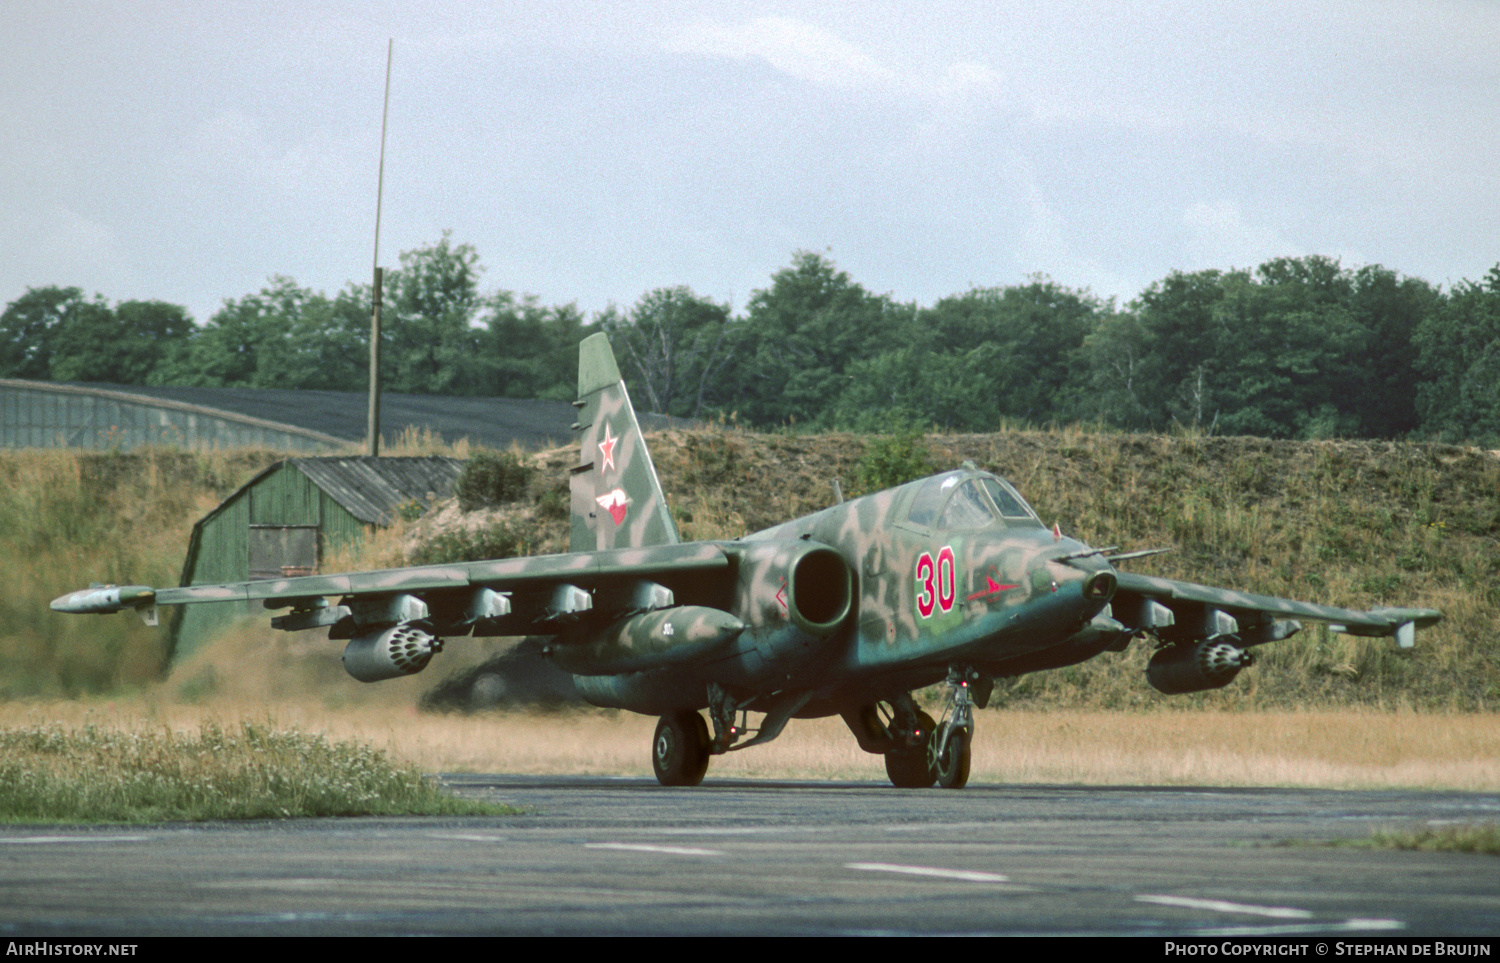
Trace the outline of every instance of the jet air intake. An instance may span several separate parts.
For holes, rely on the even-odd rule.
[[[763,684],[762,673],[782,674],[828,656],[832,645],[848,625],[853,606],[853,573],[841,554],[827,545],[801,538],[797,539],[755,540],[730,544],[724,549],[735,557],[736,579],[731,613],[744,622],[747,628],[741,636],[741,649],[747,658],[741,664],[747,684]]]
[[[363,682],[374,682],[415,674],[427,666],[433,654],[441,650],[441,640],[409,623],[403,623],[384,630],[355,637],[347,645],[342,656],[343,665],[350,675]]]
[[[837,631],[847,621],[852,605],[852,573],[842,556],[830,546],[804,539],[738,543],[726,546],[726,551],[736,556],[738,572],[734,612],[751,627],[792,625],[808,636],[823,638]]]

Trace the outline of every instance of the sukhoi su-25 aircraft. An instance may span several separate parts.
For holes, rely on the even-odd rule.
[[[681,542],[607,339],[596,333],[581,344],[578,395],[579,464],[570,469],[572,526],[568,554],[186,587],[104,586],[74,592],[51,603],[61,613],[137,611],[153,622],[157,605],[261,599],[280,630],[329,629],[331,638],[350,640],[341,658],[349,674],[367,683],[418,672],[454,636],[550,636],[545,652],[595,705],[660,716],[650,755],[662,785],[697,785],[713,756],[772,741],[792,719],[840,714],[862,749],[883,756],[890,781],[898,787],[962,787],[968,779],[975,706],[984,708],[996,679],[1072,665],[1146,637],[1156,648],[1145,675],[1161,693],[1187,693],[1223,687],[1252,662],[1252,647],[1289,638],[1307,618],[1362,636],[1392,636],[1403,647],[1441,615],[1430,609],[1348,610],[1121,572],[1111,564],[1139,554],[1092,548],[1045,525],[1009,482],[970,465],[854,500],[730,541]],[[935,721],[910,694],[936,683],[947,692]]]

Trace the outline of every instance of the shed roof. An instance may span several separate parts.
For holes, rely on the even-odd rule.
[[[425,503],[429,495],[442,497],[451,493],[464,464],[462,460],[445,456],[387,457],[354,456],[350,457],[313,457],[288,459],[287,462],[305,474],[320,488],[361,521],[374,524],[390,524],[398,506],[414,501]]]

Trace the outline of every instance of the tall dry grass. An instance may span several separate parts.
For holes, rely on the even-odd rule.
[[[245,722],[229,728],[207,721],[193,734],[158,725],[69,727],[50,723],[0,728],[0,822],[155,822],[177,820],[280,818],[353,815],[498,815],[502,811],[453,798],[413,765],[392,765],[382,752],[358,741],[329,742],[320,735]]]
[[[1368,711],[1356,709],[1307,712],[1221,712],[985,711],[978,714],[971,784],[1285,786],[1337,788],[1414,788],[1500,791],[1500,720],[1491,715]],[[600,710],[545,714],[485,713],[467,716],[420,713],[409,705],[328,705],[315,700],[266,701],[219,698],[195,707],[164,697],[106,701],[11,702],[0,705],[0,729],[51,724],[132,731],[169,729],[188,734],[207,724],[230,728],[246,723],[318,733],[333,741],[366,743],[424,771],[651,776],[649,750],[655,718]],[[885,781],[882,758],[862,752],[840,719],[795,720],[777,742],[713,759],[709,777]]]
[[[133,453],[53,450],[0,450],[0,557],[6,561],[4,588],[0,593],[0,696],[99,693],[142,684],[159,673],[165,653],[162,633],[131,618],[66,618],[49,611],[50,599],[93,582],[176,585],[192,525],[222,498],[279,456],[273,452],[253,450],[206,453],[145,449]]]

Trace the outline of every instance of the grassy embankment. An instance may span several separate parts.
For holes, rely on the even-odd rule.
[[[1353,638],[1310,623],[1296,638],[1256,650],[1258,664],[1225,690],[1167,700],[1145,686],[1141,675],[1150,647],[1137,643],[1128,653],[1002,683],[995,701],[1007,707],[1147,709],[1165,705],[1244,710],[1362,707],[1384,709],[1491,711],[1500,705],[1500,459],[1487,452],[1439,444],[1360,442],[1279,442],[1256,439],[1095,434],[1072,429],[963,436],[933,435],[924,439],[934,471],[970,459],[1011,479],[1045,519],[1094,545],[1172,549],[1168,554],[1124,564],[1133,571],[1348,607],[1419,606],[1443,610],[1445,622],[1420,634],[1416,650],[1399,651],[1390,640]],[[652,438],[653,457],[685,538],[735,537],[827,506],[832,500],[831,478],[842,477],[848,489],[870,440],[852,436],[794,436],[703,430],[667,432]],[[512,507],[463,517],[451,505],[404,533],[371,546],[369,560],[394,565],[421,539],[462,526],[482,529],[475,542],[536,553],[565,550],[568,524],[559,497],[572,450],[539,453],[529,498]]]
[[[455,798],[411,764],[393,765],[384,752],[354,741],[329,742],[321,735],[246,723],[233,730],[205,723],[196,735],[143,724],[124,729],[88,725],[72,728],[51,724],[0,728],[0,822],[78,822],[133,823],[184,820],[379,815],[512,815],[516,810]]]
[[[1493,711],[1500,694],[1500,464],[1490,454],[1437,445],[1117,436],[1061,431],[929,437],[925,443],[937,469],[970,458],[1013,479],[1048,521],[1095,544],[1174,548],[1170,555],[1133,563],[1138,571],[1358,607],[1384,604],[1437,606],[1448,618],[1409,651],[1311,628],[1291,640],[1259,650],[1260,663],[1226,691],[1169,699],[1154,694],[1140,676],[1147,648],[1005,683],[980,721],[973,778],[980,782],[1177,783],[1500,788],[1500,728]],[[161,633],[127,616],[64,618],[47,611],[48,599],[93,580],[174,584],[192,522],[274,457],[269,453],[90,455],[62,452],[0,452],[0,551],[10,562],[8,590],[0,598],[0,725],[28,724],[46,715],[73,726],[192,729],[204,720],[276,719],[339,739],[356,738],[428,769],[645,773],[651,720],[625,715],[431,717],[412,708],[436,675],[494,649],[492,642],[455,641],[424,676],[366,687],[342,676],[336,642],[258,630],[227,639],[159,682]],[[867,440],[706,430],[669,432],[653,439],[653,453],[685,537],[728,537],[826,506],[833,475],[851,480]],[[537,455],[530,498],[505,510],[457,519],[451,508],[373,541],[359,557],[331,561],[330,567],[400,565],[441,524],[481,526],[489,539],[535,551],[559,551],[567,535],[558,497],[571,450]],[[858,752],[838,721],[798,722],[773,746],[716,759],[713,774],[880,779],[880,760]]]

